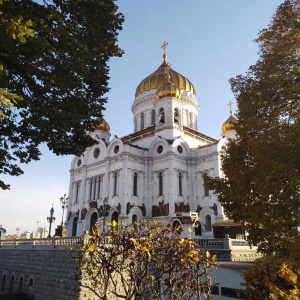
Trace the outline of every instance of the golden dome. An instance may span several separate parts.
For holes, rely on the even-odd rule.
[[[168,75],[166,76],[167,82],[159,88],[156,92],[156,100],[158,100],[165,97],[172,97],[178,99],[180,98],[180,91],[175,85],[170,82],[170,75]]]
[[[223,124],[222,127],[222,132],[224,133],[231,130],[234,130],[235,124],[237,123],[237,119],[231,115],[230,116]]]
[[[101,121],[101,123],[99,125],[95,126],[95,130],[101,130],[103,131],[110,132],[110,126],[103,118],[99,118],[98,116],[97,121]]]
[[[152,89],[158,89],[162,87],[167,81],[166,76],[169,75],[170,77],[170,81],[176,88],[180,90],[184,90],[190,92],[194,95],[196,94],[193,84],[185,77],[180,74],[171,68],[170,64],[168,64],[165,60],[166,55],[164,55],[164,62],[159,66],[157,70],[141,81],[136,90],[135,97],[143,93]]]

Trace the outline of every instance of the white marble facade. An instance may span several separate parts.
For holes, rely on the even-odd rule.
[[[109,126],[105,121],[91,134],[99,143],[89,148],[82,157],[73,157],[70,173],[69,202],[66,224],[68,235],[81,235],[90,230],[91,225],[96,221],[101,225],[106,221],[116,220],[125,224],[137,222],[146,218],[163,220],[167,224],[174,225],[181,223],[186,230],[190,227],[194,229],[192,234],[197,238],[213,238],[212,226],[216,221],[220,221],[225,218],[222,206],[218,201],[217,196],[205,188],[203,181],[203,174],[207,173],[211,176],[221,176],[219,154],[228,137],[232,138],[235,133],[231,126],[223,127],[223,138],[217,140],[198,131],[198,118],[199,106],[193,86],[189,80],[172,69],[165,59],[157,70],[141,81],[136,91],[136,95],[132,107],[134,132],[122,138],[110,137]],[[103,213],[104,209],[103,202],[105,198],[108,203],[106,217]]]

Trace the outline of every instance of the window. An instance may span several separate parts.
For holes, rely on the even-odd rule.
[[[165,124],[165,116],[164,109],[162,108],[160,108],[159,115],[159,122],[163,124],[164,122]]]
[[[183,149],[181,145],[180,144],[177,148],[178,153],[181,154],[183,153]]]
[[[76,216],[73,220],[72,232],[72,236],[76,236],[77,234],[77,223],[78,219]]]
[[[78,181],[76,184],[75,182],[75,203],[78,203],[79,191],[79,187],[80,185]]]
[[[221,296],[233,298],[238,299],[248,299],[244,293],[244,292],[238,289],[236,289],[225,287],[221,287]]]
[[[174,123],[178,125],[179,125],[179,115],[178,108],[175,108],[174,111]]]
[[[159,174],[159,196],[163,196],[163,174],[161,171]]]
[[[207,173],[204,173],[203,176],[203,184],[204,192],[204,196],[207,197],[209,196],[209,190],[205,183],[204,178],[204,176],[207,176]]]
[[[117,185],[118,181],[117,183],[118,179],[118,175],[116,171],[113,176],[113,180],[114,184],[113,189],[113,196],[117,196]]]
[[[138,188],[138,173],[136,172],[134,172],[133,181],[133,196],[138,196],[137,192]]]
[[[93,181],[91,178],[89,181],[89,200],[93,199],[92,198],[92,193],[93,185]]]
[[[209,190],[205,184],[204,185],[204,196],[207,197],[209,196]]]
[[[137,119],[135,116],[134,121],[134,131],[137,131]]]
[[[151,125],[155,125],[155,120],[156,122],[155,118],[156,120],[155,115],[155,110],[152,110],[151,113]]]
[[[157,148],[157,153],[160,153],[158,154],[162,153],[163,149],[163,146],[161,145],[160,144]]]
[[[93,199],[96,199],[96,194],[97,182],[97,178],[93,178],[95,179],[92,181],[94,181],[93,192]]]
[[[212,230],[211,223],[211,219],[210,215],[206,215],[205,221],[206,219],[206,226],[205,224],[206,231],[211,231]]]
[[[98,179],[98,184],[97,195],[97,199],[100,199],[101,183],[102,179],[100,176]]]
[[[119,151],[119,146],[117,144],[114,148],[114,152],[116,155]]]
[[[190,111],[189,117],[189,121],[191,129],[193,126],[193,116],[191,112]]]
[[[97,147],[96,149],[95,147],[93,154],[94,154],[94,158],[98,158],[100,153],[100,149]]]
[[[182,176],[181,172],[179,172],[178,177],[178,186],[179,190],[178,193],[179,191],[179,196],[182,196],[183,195],[182,190]]]
[[[141,116],[141,129],[144,129],[144,113],[142,113]]]

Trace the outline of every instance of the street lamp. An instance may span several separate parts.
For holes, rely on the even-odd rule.
[[[48,237],[51,237],[51,226],[54,221],[55,221],[55,217],[53,217],[54,211],[53,205],[52,203],[52,207],[50,211],[50,217],[47,217],[47,221],[50,223],[49,226],[49,232]]]
[[[106,217],[107,217],[109,212],[108,209],[109,209],[108,200],[106,196],[103,201],[103,211],[102,209],[103,217],[103,231],[105,234],[105,227]]]
[[[60,198],[60,202],[62,206],[63,211],[62,215],[61,228],[61,237],[62,235],[63,225],[64,211],[68,206],[67,204],[69,200],[69,199],[66,195],[65,193],[64,196]]]

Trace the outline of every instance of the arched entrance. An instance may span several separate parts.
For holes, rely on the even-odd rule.
[[[73,220],[72,231],[72,236],[76,236],[77,232],[77,225],[78,219],[76,216]]]
[[[202,229],[200,221],[196,221],[195,224],[195,235],[197,236],[201,236],[202,234]]]
[[[91,215],[90,222],[90,234],[92,234],[92,230],[94,226],[97,222],[98,218],[98,214],[95,212]]]
[[[135,231],[136,229],[137,231],[137,216],[135,213],[132,217],[132,223]]]

